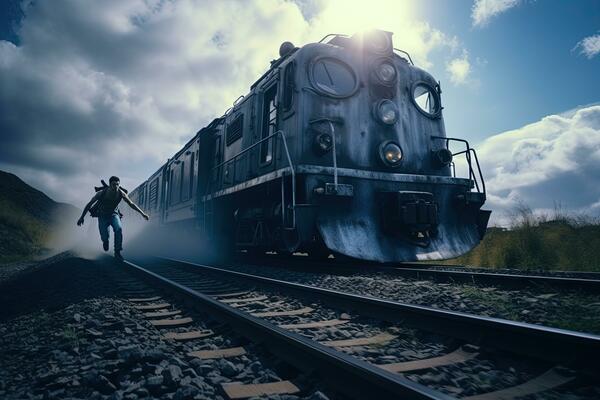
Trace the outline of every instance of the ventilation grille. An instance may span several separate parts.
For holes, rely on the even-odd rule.
[[[157,208],[158,194],[158,178],[157,178],[152,182],[151,182],[149,190],[149,208],[153,210]]]
[[[243,119],[243,114],[235,119],[227,128],[226,137],[226,145],[229,146],[236,141],[242,137]]]

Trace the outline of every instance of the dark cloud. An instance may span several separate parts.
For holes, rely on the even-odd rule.
[[[274,0],[251,6],[236,0],[217,2],[182,1],[178,2],[133,0],[93,3],[70,0],[24,3],[24,15],[18,33],[18,46],[6,40],[0,42],[0,168],[13,171],[61,201],[83,202],[99,178],[115,174],[123,177],[123,183],[130,187],[137,185],[170,156],[201,127],[224,111],[266,68],[269,60],[276,55],[279,43],[285,39],[287,29],[306,32],[306,24],[295,5]]]

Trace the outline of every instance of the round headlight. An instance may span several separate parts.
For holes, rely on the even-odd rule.
[[[399,113],[398,108],[395,103],[390,100],[386,99],[378,102],[376,106],[376,112],[378,119],[382,122],[387,125],[391,125],[395,124],[398,119]]]
[[[444,167],[450,165],[453,159],[453,155],[451,151],[446,148],[441,149],[433,151],[434,156],[434,160],[438,167]]]
[[[378,67],[378,74],[381,80],[386,83],[392,83],[395,81],[396,77],[396,71],[395,67],[391,64],[387,62],[382,62]]]
[[[390,58],[386,57],[380,57],[372,62],[370,66],[371,74],[371,78],[374,84],[381,85],[389,87],[393,87],[397,83],[398,74],[397,70],[393,62]]]
[[[383,162],[388,166],[395,167],[399,165],[401,161],[403,156],[402,151],[399,145],[394,142],[389,141],[381,144],[380,149],[380,156]]]
[[[381,54],[386,53],[391,53],[392,49],[392,44],[390,36],[386,33],[378,30],[374,30],[366,33],[364,39],[368,48],[373,52]]]
[[[317,152],[322,153],[328,152],[332,147],[333,143],[333,139],[331,135],[328,133],[321,133],[315,137],[315,148]]]

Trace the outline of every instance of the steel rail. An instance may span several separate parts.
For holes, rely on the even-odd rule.
[[[600,356],[600,336],[584,333],[526,323],[433,308],[358,295],[248,274],[171,258],[159,258],[192,269],[216,273],[248,281],[268,287],[275,286],[286,293],[307,296],[312,300],[318,299],[329,305],[357,311],[363,315],[397,323],[460,339],[473,344],[492,347],[520,355],[524,355],[556,363],[598,370],[597,360]]]
[[[260,343],[282,359],[304,371],[315,371],[329,382],[338,382],[334,389],[354,398],[362,399],[371,397],[378,398],[426,399],[451,400],[451,397],[405,378],[400,375],[387,371],[284,329],[213,299],[209,296],[168,279],[131,262],[123,261],[136,273],[170,291],[177,293],[203,310],[207,311],[230,324],[243,336],[250,338]]]
[[[253,262],[263,261],[272,265],[276,262],[284,261],[288,264],[284,268],[296,268],[301,267],[304,272],[311,272],[315,270],[334,273],[341,272],[360,272],[364,273],[377,272],[387,273],[405,278],[424,279],[447,283],[488,284],[502,286],[508,288],[520,289],[535,286],[540,287],[547,286],[558,289],[584,291],[588,293],[600,293],[600,279],[522,274],[499,273],[476,271],[469,271],[469,267],[464,267],[462,271],[433,269],[427,267],[445,267],[439,264],[420,264],[408,263],[401,265],[382,265],[375,263],[355,262],[354,264],[334,262],[313,261],[309,263],[300,257],[283,259],[279,258],[255,260]],[[586,273],[578,272],[573,275]]]
[[[460,271],[438,270],[423,268],[383,267],[389,269],[395,274],[405,277],[412,277],[418,279],[429,279],[437,281],[461,283],[472,283],[502,285],[517,288],[522,288],[533,285],[537,285],[541,286],[546,285],[557,288],[566,289],[582,290],[588,292],[600,292],[600,280],[593,279],[535,275],[496,273],[473,271]]]

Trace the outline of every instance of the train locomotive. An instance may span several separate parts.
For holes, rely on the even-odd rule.
[[[130,195],[159,225],[185,227],[199,232],[223,246],[225,251],[294,253],[300,251],[318,257],[325,257],[332,253],[359,259],[389,262],[444,259],[459,256],[477,245],[486,231],[490,211],[481,209],[486,199],[485,185],[475,150],[464,140],[446,136],[443,119],[440,84],[427,72],[415,66],[407,53],[394,48],[391,32],[376,30],[351,36],[338,34],[329,35],[319,42],[297,48],[287,41],[280,47],[280,58],[272,61],[269,69],[252,85],[248,94],[239,98],[226,113],[198,131],[191,140]]]

